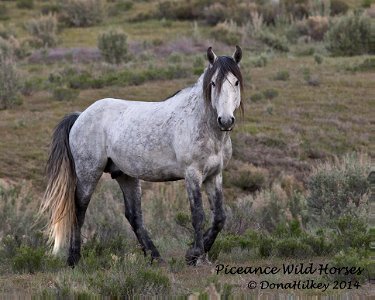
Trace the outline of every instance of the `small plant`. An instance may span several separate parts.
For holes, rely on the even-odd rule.
[[[289,47],[288,47],[286,38],[284,37],[277,36],[270,32],[263,30],[265,31],[261,31],[258,35],[259,39],[268,46],[276,50],[283,52],[287,52],[289,51]]]
[[[37,19],[33,19],[29,21],[26,25],[26,29],[29,33],[29,34],[33,36],[35,45],[43,47],[54,47],[57,43],[57,19],[55,15],[50,14],[42,16]]]
[[[318,64],[320,65],[323,61],[323,57],[318,54],[315,54],[314,57],[314,61]]]
[[[278,91],[274,89],[267,89],[263,91],[263,96],[267,99],[271,100],[277,97],[278,95]]]
[[[61,11],[63,20],[69,25],[77,27],[81,27],[92,26],[98,24],[102,22],[106,14],[105,7],[103,0],[64,0]]]
[[[75,89],[73,89],[62,87],[54,87],[52,90],[52,95],[55,100],[60,101],[69,101],[73,100],[77,98],[79,94],[79,91]]]
[[[10,18],[8,14],[9,11],[6,5],[4,4],[0,4],[0,20],[8,20]]]
[[[375,0],[362,0],[362,7],[368,8],[371,7],[372,4],[375,3]]]
[[[265,171],[250,165],[244,165],[235,173],[233,175],[231,180],[234,185],[246,191],[253,192],[259,191],[266,186],[266,180],[267,174]]]
[[[265,67],[268,63],[268,58],[266,54],[263,53],[257,57],[252,59],[251,61],[255,68],[256,67]]]
[[[98,47],[103,57],[107,62],[115,64],[120,64],[128,59],[127,51],[128,52],[127,42],[127,38],[126,34],[120,31],[110,31],[103,33],[99,36],[98,41]]]
[[[213,37],[218,40],[231,45],[239,43],[241,39],[242,35],[238,26],[233,21],[227,22],[229,21],[225,21],[225,22],[217,24],[213,29],[212,32]]]
[[[17,5],[16,3],[17,8],[24,9],[33,9],[34,7],[34,1],[32,0],[17,0]]]
[[[256,102],[258,102],[262,100],[263,98],[263,94],[261,93],[256,93],[254,94],[250,97],[251,101]]]
[[[6,55],[0,51],[0,109],[4,109],[9,108],[15,105],[20,103],[19,91],[20,89],[20,81],[17,69],[16,68],[14,59],[12,55]]]
[[[371,45],[371,18],[365,15],[366,14],[361,15],[357,13],[348,13],[350,14],[338,18],[329,29],[325,37],[325,43],[328,50],[335,56],[350,56],[368,53],[374,53],[375,49]]]
[[[330,14],[333,16],[341,14],[345,14],[349,9],[349,7],[347,3],[345,1],[341,0],[331,0],[330,7]]]
[[[285,81],[289,80],[290,76],[289,72],[286,70],[281,70],[283,71],[278,71],[273,78],[274,80]]]

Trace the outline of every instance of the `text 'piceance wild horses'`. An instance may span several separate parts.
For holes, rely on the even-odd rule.
[[[186,253],[187,264],[195,265],[199,259],[203,261],[225,223],[225,214],[223,206],[222,171],[232,155],[232,146],[229,134],[235,123],[234,112],[241,104],[242,77],[238,64],[242,57],[242,49],[237,45],[233,56],[216,56],[210,47],[207,51],[208,67],[195,85],[182,90],[167,100],[160,102],[150,102],[128,101],[116,99],[104,99],[97,101],[81,113],[73,113],[66,116],[57,126],[53,134],[50,155],[47,164],[48,183],[40,212],[50,214],[49,230],[55,253],[69,241],[68,265],[74,266],[80,260],[81,236],[81,228],[84,222],[85,214],[93,192],[103,172],[108,172],[119,184],[124,196],[125,214],[133,229],[145,254],[150,253],[152,259],[160,259],[160,255],[143,224],[141,205],[141,189],[140,180],[158,182],[185,179],[195,233],[193,246]],[[212,227],[203,233],[204,215],[201,192],[202,184],[205,188],[213,214]]]

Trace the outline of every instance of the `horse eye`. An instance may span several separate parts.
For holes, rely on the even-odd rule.
[[[235,86],[238,86],[239,85],[239,81],[238,80],[235,82]]]
[[[215,87],[215,83],[212,81],[211,83],[212,87]]]

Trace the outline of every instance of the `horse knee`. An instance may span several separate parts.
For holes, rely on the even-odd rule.
[[[226,215],[224,211],[221,212],[216,215],[215,216],[215,225],[216,227],[219,231],[222,230],[225,224],[226,219]]]

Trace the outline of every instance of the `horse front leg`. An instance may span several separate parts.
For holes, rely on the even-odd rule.
[[[222,179],[222,175],[221,173],[208,179],[204,183],[206,191],[210,204],[211,209],[213,214],[213,220],[212,225],[205,233],[203,237],[204,243],[204,250],[207,254],[211,248],[217,236],[224,226],[226,218],[223,202]]]
[[[185,177],[186,187],[191,210],[192,218],[192,224],[195,232],[194,237],[194,241],[193,245],[187,252],[185,257],[187,264],[192,265],[196,265],[199,258],[204,255],[203,230],[203,226],[205,217],[203,208],[202,203],[201,188],[202,182],[199,172],[192,170],[188,170]]]

